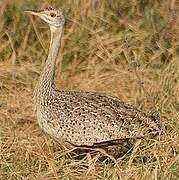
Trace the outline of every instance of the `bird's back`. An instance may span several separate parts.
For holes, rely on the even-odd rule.
[[[105,95],[94,92],[90,92],[62,91],[54,91],[52,94],[45,98],[40,99],[42,100],[40,104],[37,109],[39,115],[38,119],[40,125],[45,131],[56,139],[67,141],[75,145],[81,146],[82,145],[92,146],[92,145],[109,141],[131,138],[139,138],[151,135],[154,135],[160,132],[160,129],[158,120],[149,116],[130,105],[126,104],[115,97]]]

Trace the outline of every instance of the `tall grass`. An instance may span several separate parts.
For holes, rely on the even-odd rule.
[[[117,157],[115,161],[110,159],[110,155],[93,150],[89,153],[81,154],[68,148],[54,141],[39,129],[36,118],[32,111],[32,93],[46,58],[49,44],[49,31],[47,25],[35,18],[25,16],[23,10],[30,9],[43,8],[51,2],[45,1],[0,0],[0,123],[0,142],[1,146],[0,179],[123,179],[144,179],[170,179],[175,180],[179,179],[179,87],[178,81],[179,77],[179,4],[174,0],[169,1],[121,0],[104,0],[96,1],[80,0],[76,1],[70,0],[52,1],[55,6],[63,8],[66,16],[66,23],[61,52],[58,59],[58,65],[56,77],[60,89],[77,89],[98,91],[117,96],[124,101],[134,105],[146,112],[159,114],[162,123],[165,127],[166,133],[159,138],[138,141],[130,148],[126,142],[119,146],[119,151],[127,152]]]

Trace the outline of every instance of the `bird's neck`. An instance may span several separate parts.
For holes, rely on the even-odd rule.
[[[38,88],[46,89],[47,90],[49,88],[53,88],[55,85],[54,79],[55,75],[55,71],[56,61],[58,54],[60,46],[61,39],[63,31],[63,27],[61,27],[55,28],[51,27],[51,40],[50,45],[48,58],[47,59],[43,70],[41,74],[39,82],[39,86]]]

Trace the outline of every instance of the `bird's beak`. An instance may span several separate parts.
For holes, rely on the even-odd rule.
[[[27,10],[23,12],[30,14],[31,15],[33,15],[41,17],[41,13],[36,11]]]

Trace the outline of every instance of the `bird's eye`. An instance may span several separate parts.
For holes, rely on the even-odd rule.
[[[51,18],[52,17],[55,17],[57,15],[54,13],[50,13]]]

